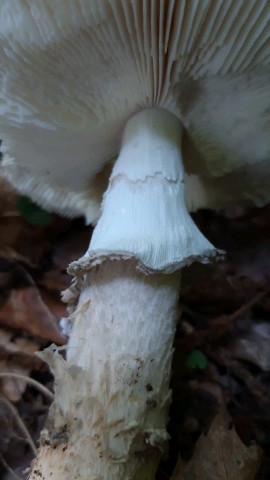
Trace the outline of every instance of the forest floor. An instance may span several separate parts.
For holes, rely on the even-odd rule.
[[[172,384],[173,394],[169,430],[171,437],[167,459],[162,462],[157,476],[157,480],[265,480],[270,479],[270,216],[270,206],[260,209],[239,209],[218,214],[203,210],[193,217],[200,229],[213,244],[226,252],[225,260],[213,265],[194,265],[184,271],[180,304],[182,314],[175,341]],[[27,471],[38,443],[39,433],[45,421],[53,392],[53,379],[46,365],[35,353],[53,342],[62,346],[66,341],[59,327],[60,320],[67,316],[66,307],[62,302],[60,293],[69,286],[71,279],[66,272],[67,265],[81,256],[87,248],[91,232],[81,219],[72,221],[55,216],[51,217],[32,211],[26,200],[19,198],[4,183],[0,183],[0,389],[0,480],[27,479]]]

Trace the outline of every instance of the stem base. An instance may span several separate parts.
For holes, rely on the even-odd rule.
[[[32,470],[31,480],[40,480],[40,473],[44,479],[59,480],[150,480],[154,477],[160,458],[166,449],[168,436],[166,430],[171,394],[169,388],[173,339],[178,316],[178,301],[180,282],[179,272],[171,275],[157,274],[148,276],[137,270],[135,260],[121,261],[107,260],[98,268],[92,270],[85,277],[83,290],[74,316],[76,320],[69,342],[66,362],[57,352],[50,350],[44,354],[54,374],[56,382],[56,399],[52,406],[47,426],[42,435],[43,446]]]

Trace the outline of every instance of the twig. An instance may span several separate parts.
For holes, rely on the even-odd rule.
[[[270,292],[270,288],[267,288],[267,289],[257,294],[248,302],[244,304],[231,314],[229,315],[223,315],[213,320],[212,325],[218,325],[222,319],[230,322],[232,322],[238,318],[244,313],[251,308],[261,300],[266,294]]]
[[[0,394],[0,399],[9,409],[12,413],[19,426],[24,434],[25,438],[28,442],[35,456],[37,456],[37,450],[28,430],[19,414],[18,414],[17,410],[7,398],[2,394]]]
[[[52,392],[46,387],[44,386],[39,382],[35,380],[30,377],[20,374],[9,372],[2,372],[4,373],[0,373],[0,378],[3,377],[11,377],[23,380],[37,388],[37,389],[51,400],[54,400],[54,396]]]
[[[185,347],[192,348],[200,346],[207,340],[217,339],[221,337],[225,332],[227,332],[233,322],[256,304],[266,295],[270,292],[270,288],[269,288],[257,294],[248,302],[243,305],[232,313],[228,315],[221,315],[217,317],[211,321],[211,326],[205,330],[201,331],[195,330],[194,333],[180,339],[176,339],[175,342],[177,345],[181,345]],[[219,327],[223,327],[222,329]]]
[[[0,455],[0,459],[4,466],[9,472],[15,480],[22,480],[22,478],[15,473],[13,469],[9,466],[5,460],[2,455]]]
[[[21,217],[21,215],[18,211],[14,210],[15,211],[11,210],[10,211],[2,212],[0,216],[1,218],[12,217],[12,218],[15,217]]]

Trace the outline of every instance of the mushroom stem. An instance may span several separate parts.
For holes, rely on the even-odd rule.
[[[42,354],[48,362],[56,378],[55,400],[52,406],[46,428],[41,437],[42,448],[32,470],[31,480],[38,480],[41,476],[46,480],[150,480],[154,478],[159,460],[166,447],[167,436],[166,429],[170,399],[169,387],[173,339],[177,318],[181,267],[195,260],[206,261],[207,257],[215,254],[215,249],[198,230],[186,209],[184,198],[184,171],[181,154],[181,122],[167,111],[152,109],[138,114],[129,121],[124,134],[121,152],[113,170],[103,204],[102,215],[95,229],[88,252],[83,258],[71,265],[70,270],[77,278],[68,298],[74,301],[73,292],[81,291],[73,316],[75,322],[69,341],[66,361],[56,352],[48,351]]]
[[[165,452],[168,437],[166,430],[171,395],[169,388],[173,340],[178,314],[178,303],[180,283],[180,272],[169,275],[160,274],[148,275],[137,271],[135,260],[115,261],[106,260],[100,267],[94,269],[86,275],[84,286],[76,311],[76,322],[70,338],[66,363],[56,356],[49,360],[56,380],[55,400],[47,427],[42,439],[43,446],[32,470],[31,479],[71,480],[78,478],[85,480],[153,480],[161,455]]]

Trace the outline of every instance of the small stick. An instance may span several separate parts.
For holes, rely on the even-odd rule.
[[[40,392],[46,396],[51,400],[54,400],[54,396],[52,392],[46,387],[44,386],[39,382],[35,380],[30,377],[20,374],[9,372],[2,372],[4,373],[0,373],[0,378],[3,377],[11,377],[23,380],[37,388]]]
[[[0,394],[0,401],[2,401],[9,409],[12,413],[19,426],[23,432],[25,436],[25,437],[29,444],[35,456],[37,456],[37,450],[27,428],[18,413],[17,410],[12,404],[4,395]]]

